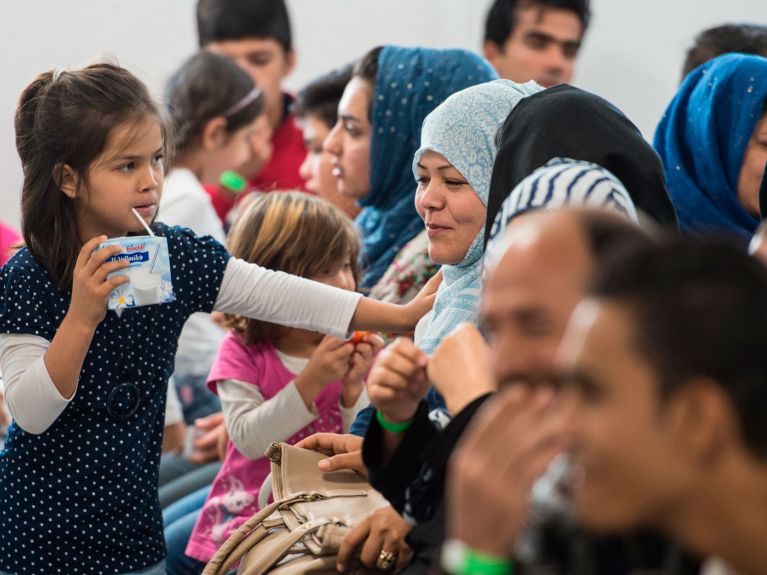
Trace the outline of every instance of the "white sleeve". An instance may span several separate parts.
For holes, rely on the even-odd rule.
[[[361,295],[357,293],[337,288],[282,272],[273,271],[233,257],[228,262],[214,307],[214,310],[250,317],[282,325],[330,334],[340,338],[345,338]]]
[[[77,393],[77,386],[71,398],[67,399],[62,396],[51,379],[44,362],[44,356],[51,342],[39,336],[24,334],[1,334],[0,339],[0,371],[3,375],[5,390],[5,399],[10,415],[22,429],[32,434],[41,434],[53,424]]]
[[[351,426],[359,412],[370,404],[370,401],[364,384],[358,398],[354,405],[350,407],[345,407],[339,402],[342,418],[342,433],[349,433]]]
[[[226,425],[230,438],[237,449],[249,459],[257,459],[264,456],[264,452],[272,442],[284,441],[315,420],[318,414],[315,406],[308,410],[295,385],[293,380],[267,401],[255,385],[235,380],[222,380],[217,383],[218,392]]]
[[[184,421],[182,406],[176,390],[173,376],[172,375],[168,382],[167,400],[166,402],[164,426],[167,427]]]

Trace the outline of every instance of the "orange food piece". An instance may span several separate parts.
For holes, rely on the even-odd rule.
[[[356,345],[362,342],[364,338],[373,333],[368,331],[354,331],[351,337],[348,342]]]

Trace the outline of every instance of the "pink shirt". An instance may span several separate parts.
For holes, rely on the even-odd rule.
[[[12,228],[6,224],[0,222],[0,267],[12,256],[12,246],[18,242],[21,239],[18,233]]]
[[[257,504],[260,487],[270,470],[270,462],[264,457],[254,460],[248,459],[238,451],[230,440],[228,445],[226,457],[213,483],[211,491],[198,518],[185,554],[203,562],[209,561],[224,541],[243,523],[258,511]],[[230,332],[223,341],[208,378],[208,386],[215,392],[218,381],[232,379],[256,385],[266,401],[295,379],[295,375],[284,366],[270,342],[261,342],[246,346]],[[314,401],[318,414],[316,420],[289,438],[275,437],[273,441],[284,441],[293,444],[314,433],[321,432],[341,433],[342,421],[339,403],[342,383],[337,382],[326,387]]]

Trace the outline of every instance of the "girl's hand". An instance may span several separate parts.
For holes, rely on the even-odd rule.
[[[404,323],[409,326],[411,331],[413,330],[420,319],[432,309],[438,289],[442,281],[442,271],[440,270],[431,278],[427,282],[410,302],[401,307],[404,315]]]
[[[372,363],[375,357],[383,348],[385,344],[382,338],[373,333],[368,333],[363,336],[359,342],[352,342],[355,347],[350,361],[348,370],[342,379],[343,386],[352,385],[361,385],[365,374]]]
[[[330,336],[325,336],[312,354],[306,367],[295,379],[295,384],[307,407],[311,407],[317,396],[327,385],[343,378],[349,369],[349,365],[354,349],[354,345],[343,340]]]
[[[354,343],[355,348],[349,364],[349,369],[342,379],[342,405],[347,408],[354,406],[358,399],[362,389],[364,377],[375,357],[384,347],[384,342],[378,335],[371,333],[366,333],[358,342]]]
[[[100,243],[106,240],[108,236],[98,236],[88,241],[81,249],[76,262],[73,277],[72,296],[68,315],[90,328],[94,329],[105,318],[108,298],[114,288],[129,281],[129,277],[125,275],[117,276],[107,280],[108,273],[128,267],[130,263],[126,260],[107,262],[105,261],[123,251],[120,246],[109,246],[100,250],[96,249]]]
[[[367,380],[367,390],[371,402],[387,421],[402,422],[411,420],[416,413],[420,402],[429,388],[426,372],[428,356],[418,348],[410,339],[398,338],[381,353]]]

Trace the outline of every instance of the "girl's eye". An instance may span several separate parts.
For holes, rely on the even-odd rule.
[[[133,162],[129,162],[124,164],[123,164],[118,167],[118,170],[122,172],[129,172],[135,168],[135,163]]]
[[[460,180],[456,180],[446,179],[445,181],[446,185],[451,186],[462,186],[467,184],[468,183]]]
[[[156,164],[158,164],[162,162],[164,157],[164,154],[160,153],[160,154],[155,155],[153,159]]]
[[[419,184],[417,185],[424,187],[428,185],[430,180],[428,177],[424,176],[418,176],[415,181]]]
[[[344,271],[348,271],[352,269],[352,265],[351,262],[347,262],[342,265],[342,270]]]
[[[359,135],[359,131],[354,125],[354,124],[348,122],[344,124],[344,128],[350,136],[355,137]]]

